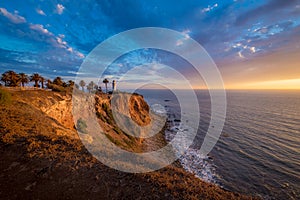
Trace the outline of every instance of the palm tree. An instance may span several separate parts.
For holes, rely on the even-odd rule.
[[[92,81],[87,85],[89,86],[91,91],[95,90],[94,89],[94,87],[96,84]]]
[[[8,71],[2,74],[1,80],[4,82],[6,86],[10,86],[15,87],[19,85],[20,81],[19,73],[18,75],[16,72],[9,70],[11,71]]]
[[[27,75],[24,73],[19,73],[20,81],[22,85],[22,87],[24,87],[26,82],[27,84],[29,82],[29,78],[28,75]]]
[[[42,77],[37,73],[35,73],[31,76],[30,81],[34,81],[35,82],[34,87],[39,87],[38,81],[39,82],[40,81],[40,77]]]
[[[17,75],[17,73],[13,71],[9,71],[10,81],[11,86],[15,87],[19,85],[20,83],[20,78],[18,73]]]
[[[52,89],[52,81],[49,79],[48,78],[46,85],[48,89]]]
[[[5,86],[8,86],[9,84],[9,76],[8,72],[4,72],[6,73],[3,73],[1,77],[1,81],[3,81]]]
[[[106,90],[106,94],[108,92],[107,89],[107,84],[109,83],[108,79],[105,78],[103,81],[103,83],[105,84]]]
[[[82,91],[84,91],[84,87],[86,84],[82,79],[79,83],[79,84],[82,88]]]
[[[96,90],[98,90],[98,85],[96,83],[94,86],[94,90],[98,91]]]
[[[63,82],[64,83],[61,77],[57,77],[53,80],[53,84],[61,86],[63,86]]]
[[[41,76],[40,75],[40,80],[38,81],[42,84],[41,85],[43,89],[44,87],[45,78]]]
[[[73,87],[75,84],[75,82],[71,80],[69,80],[67,85],[69,86],[67,87]]]
[[[87,89],[90,94],[92,90],[93,89],[89,83],[87,86]]]

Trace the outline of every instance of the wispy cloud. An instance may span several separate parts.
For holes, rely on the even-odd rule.
[[[249,50],[253,53],[257,52],[256,51],[256,48],[254,47],[250,47]]]
[[[180,46],[184,44],[184,41],[188,40],[189,38],[190,40],[190,35],[189,35],[191,31],[190,30],[186,30],[182,32],[183,35],[184,36],[176,41],[176,46]]]
[[[30,24],[29,26],[31,30],[34,30],[42,34],[49,36],[53,36],[53,33],[49,32],[45,27],[44,29],[44,26],[40,24]]]
[[[5,8],[0,8],[0,14],[8,19],[13,23],[17,24],[26,23],[26,19],[23,17],[18,15],[17,12],[13,13],[8,12]]]
[[[63,41],[64,44],[65,42],[65,46],[68,52],[73,53],[80,58],[84,58],[86,56],[84,54],[80,52],[75,50],[71,47],[68,47],[66,42]]]
[[[42,35],[45,39],[45,41],[52,45],[54,47],[65,49],[66,51],[71,53],[79,57],[79,58],[83,58],[86,56],[80,52],[75,50],[71,47],[69,46],[67,42],[62,39],[66,36],[62,34],[60,34],[57,36],[51,32],[41,24],[30,24],[29,26],[31,30],[32,30]]]
[[[60,15],[64,12],[65,8],[62,4],[57,4],[56,7],[56,13]]]
[[[46,16],[45,12],[39,8],[38,9],[37,7],[36,12],[40,15]]]
[[[208,7],[202,9],[201,12],[204,13],[209,12],[218,7],[218,5],[216,2],[215,4],[211,6],[209,4]]]
[[[64,54],[70,54],[80,59],[84,58],[84,54],[78,51],[73,48],[64,40],[65,36],[64,34],[59,34],[57,35],[47,29],[43,24],[39,24],[29,23],[27,21],[23,16],[19,15],[16,10],[15,13],[11,13],[4,8],[0,8],[0,17],[2,16],[6,18],[7,21],[10,25],[10,29],[6,29],[6,34],[8,34],[10,39],[14,36],[19,37],[19,33],[23,36],[18,40],[20,44],[27,43],[26,40],[30,41],[31,45],[34,41],[36,45],[37,44],[44,43],[43,47],[47,49],[47,45],[45,43],[50,45],[50,48],[55,49],[60,49],[66,52]],[[14,47],[19,49],[22,47]],[[11,44],[6,42],[5,44]],[[62,54],[62,52],[59,53]]]
[[[242,51],[239,51],[238,54],[239,57],[243,59],[245,59],[245,57],[242,53]]]
[[[224,50],[226,51],[229,52],[227,51],[233,50],[238,51],[237,54],[239,58],[243,58],[243,59],[247,57],[244,55],[250,56],[258,51],[258,49],[254,46],[250,45],[252,44],[247,44],[252,41],[250,40],[246,41],[242,42],[242,41],[236,43],[231,46],[230,46]]]

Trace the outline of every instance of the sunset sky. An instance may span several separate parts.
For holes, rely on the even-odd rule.
[[[47,1],[17,0],[1,0],[0,5],[0,74],[10,69],[31,74],[35,71],[48,78],[60,76],[66,79],[73,79],[77,72],[82,62],[92,49],[106,39],[120,32],[139,27],[160,27],[172,29],[178,31],[200,43],[214,60],[222,75],[226,89],[300,89],[300,0],[225,0],[205,1],[201,0],[187,1],[156,0],[150,1],[135,1],[131,0],[123,1],[94,0],[78,1],[64,0],[60,1],[52,0]],[[174,66],[187,75],[192,74],[185,62],[173,56],[169,56],[165,60],[166,54],[152,50],[135,52],[120,59],[112,68],[122,65],[122,71],[127,70],[146,61]],[[113,73],[118,74],[120,70],[112,69],[107,72],[108,77]],[[201,84],[193,86],[201,88]]]

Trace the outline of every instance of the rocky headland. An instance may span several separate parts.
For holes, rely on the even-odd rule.
[[[1,96],[0,113],[1,117],[0,124],[0,199],[7,199],[253,199],[250,197],[227,191],[215,185],[201,181],[192,174],[184,170],[176,163],[153,172],[145,173],[126,173],[108,167],[97,160],[85,147],[82,142],[82,138],[91,143],[93,139],[83,135],[88,129],[80,119],[73,119],[72,108],[74,101],[70,92],[57,92],[42,90],[20,90],[16,89],[12,90],[1,88]],[[113,117],[111,105],[111,96],[106,94],[99,94],[90,99],[83,93],[76,97],[78,101],[84,98],[88,101],[93,101],[98,124],[102,127],[104,135],[116,145],[128,151],[137,152],[151,151],[159,148],[164,145],[163,131],[148,139],[141,139],[130,135],[118,127]],[[116,105],[120,101],[128,101],[128,108],[117,106],[116,111],[125,117],[130,118],[141,127],[148,127],[152,122],[152,113],[141,95],[136,94],[132,95],[123,95],[116,99]]]

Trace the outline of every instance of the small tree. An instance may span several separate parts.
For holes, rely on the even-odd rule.
[[[94,90],[97,91],[98,89],[98,85],[96,83],[94,86]]]
[[[29,78],[28,75],[27,75],[24,73],[19,73],[20,81],[22,85],[22,87],[24,87],[26,82],[27,84],[29,82]]]
[[[92,81],[91,80],[90,84],[93,89],[94,89],[94,87],[96,84]]]
[[[96,84],[92,81],[88,84],[87,88],[89,91],[89,92],[93,91]]]
[[[41,76],[40,75],[40,80],[38,81],[42,84],[41,85],[43,89],[44,87],[45,78]]]
[[[10,85],[10,86],[15,87],[19,85],[20,83],[20,78],[18,73],[17,75],[17,73],[13,71],[9,71]]]
[[[103,81],[103,82],[105,85],[106,89],[106,93],[108,93],[107,84],[109,83],[108,79],[105,78]]]
[[[69,80],[67,84],[68,87],[74,87],[75,83],[74,81],[70,80]]]
[[[89,93],[91,93],[92,89],[93,88],[89,85],[86,86],[88,87],[86,87]]]
[[[5,84],[5,86],[9,86],[14,87],[18,86],[20,83],[20,78],[19,74],[18,74],[15,72],[11,70],[9,71],[8,71],[2,74],[1,79]]]
[[[40,77],[41,77],[38,73],[34,73],[30,78],[30,81],[34,81],[35,82],[34,87],[39,87],[38,81],[39,82],[40,81]]]
[[[3,73],[1,77],[1,81],[4,82],[4,85],[7,86],[9,85],[9,76],[8,72],[4,72],[6,73]]]
[[[57,77],[53,80],[53,84],[60,86],[63,86],[63,82],[64,83],[61,77]]]
[[[52,89],[52,81],[49,79],[48,78],[46,85],[46,86],[48,89]]]
[[[80,87],[81,85],[82,91],[84,91],[84,88],[86,84],[82,79],[79,83]]]

